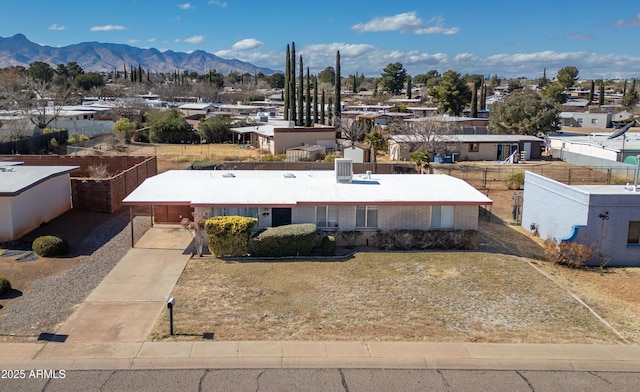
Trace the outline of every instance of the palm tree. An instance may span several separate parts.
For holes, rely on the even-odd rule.
[[[377,171],[377,151],[384,149],[386,145],[386,141],[381,133],[377,130],[368,133],[365,137],[365,141],[369,147],[372,151],[374,168],[374,173],[378,172]]]

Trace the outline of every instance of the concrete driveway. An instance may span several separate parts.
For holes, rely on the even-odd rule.
[[[189,247],[192,239],[188,231],[177,226],[158,226],[150,229],[122,259],[61,327],[57,334],[66,336],[65,344],[47,344],[39,354],[41,358],[54,358],[59,355],[72,356],[90,355],[100,343],[123,343],[144,342],[162,311],[177,281],[191,256]],[[72,347],[75,353],[67,352]]]

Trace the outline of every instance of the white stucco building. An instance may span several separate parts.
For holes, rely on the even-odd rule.
[[[17,239],[43,224],[57,217],[72,208],[71,195],[70,172],[78,168],[77,166],[24,166],[20,164],[0,162],[0,243]]]

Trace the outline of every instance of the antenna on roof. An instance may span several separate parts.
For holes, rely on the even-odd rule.
[[[634,125],[635,125],[635,120],[632,121],[608,137],[607,140],[615,139],[616,138],[623,135]]]

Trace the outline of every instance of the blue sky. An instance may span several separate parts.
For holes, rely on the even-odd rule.
[[[341,51],[341,69],[343,77],[356,72],[372,77],[379,75],[386,64],[400,62],[412,76],[435,69],[441,72],[451,69],[461,73],[497,74],[502,77],[541,77],[544,67],[552,78],[560,67],[577,66],[581,79],[640,77],[640,3],[636,0],[620,0],[613,2],[589,0],[580,1],[540,0],[534,2],[504,1],[448,1],[444,0],[398,1],[318,1],[192,0],[187,1],[143,0],[97,2],[70,0],[3,0],[0,36],[8,37],[21,32],[31,41],[48,46],[63,46],[90,41],[106,42],[184,52],[203,50],[227,59],[234,58],[275,69],[283,70],[286,45],[295,40],[297,52],[314,73],[334,64],[336,49]]]

